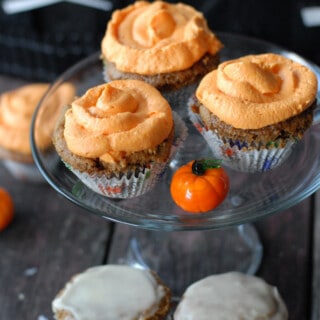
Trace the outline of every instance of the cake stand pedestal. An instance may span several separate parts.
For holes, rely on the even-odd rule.
[[[179,299],[185,289],[187,279],[187,283],[191,283],[209,275],[231,271],[238,271],[250,274],[255,274],[261,262],[263,254],[263,248],[257,233],[253,225],[248,224],[237,226],[222,230],[186,231],[177,231],[171,232],[147,230],[123,225],[117,227],[121,236],[116,240],[120,243],[115,245],[108,258],[108,263],[125,264],[140,268],[146,268],[156,271],[171,289],[175,299]]]

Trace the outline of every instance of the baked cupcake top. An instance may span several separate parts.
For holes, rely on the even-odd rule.
[[[125,320],[140,319],[152,319],[151,315],[154,315],[161,306],[161,302],[165,295],[168,294],[168,289],[148,270],[144,270],[122,265],[105,265],[103,266],[91,267],[84,272],[74,276],[52,302],[52,307],[54,312],[64,310],[72,314],[76,320],[87,319],[121,319]]]
[[[317,92],[317,77],[310,69],[281,55],[270,53],[244,56],[238,59],[227,61],[219,65],[218,69],[211,72],[203,78],[196,91],[196,96],[198,100],[222,121],[236,128],[243,129],[259,129],[285,120],[299,114],[313,104],[315,100]]]
[[[155,147],[164,141],[169,135],[173,127],[172,111],[168,103],[162,96],[159,91],[147,83],[137,80],[117,80],[94,87],[90,89],[81,97],[73,101],[70,109],[67,110],[65,116],[65,123],[64,136],[69,150],[76,155],[88,158],[98,158],[103,161],[108,163],[112,163],[122,158],[124,154],[144,150]]]
[[[35,84],[31,84],[20,87],[14,90],[3,93],[0,97],[0,146],[8,150],[28,155],[31,155],[31,149],[29,139],[29,132],[33,113],[38,103],[48,88],[49,85],[45,83],[37,83]]]
[[[31,124],[33,114],[42,97],[49,88],[49,84],[45,83],[32,83],[4,93],[0,97],[0,146],[7,150],[19,153],[27,156],[31,156],[31,149],[29,135]],[[68,99],[71,99],[74,95],[74,87],[68,84],[65,84],[58,89],[47,102],[48,104],[53,105],[55,111],[47,115],[46,127],[35,126],[35,132],[38,146],[42,149],[47,148],[51,143],[51,135],[54,125],[54,113],[58,114],[59,107],[61,107],[63,103],[69,103]]]
[[[203,15],[192,7],[181,3],[171,4],[160,1],[155,1],[150,3],[145,1],[138,1],[122,9],[114,12],[110,21],[107,26],[106,32],[101,44],[102,54],[106,59],[115,64],[118,69],[124,72],[138,73],[145,75],[149,75],[179,71],[189,68],[202,57],[205,53],[215,54],[221,49],[222,44],[209,29],[206,21]]]
[[[193,320],[201,320],[208,319],[212,320],[219,319],[237,319],[256,320],[260,319],[271,320],[284,320],[288,318],[287,309],[276,288],[269,285],[262,279],[237,272],[231,272],[223,274],[215,275],[207,277],[195,283],[188,287],[181,300],[174,315],[174,320],[180,320],[184,319]]]

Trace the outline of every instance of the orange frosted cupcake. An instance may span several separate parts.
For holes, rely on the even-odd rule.
[[[109,197],[122,198],[134,197],[143,194],[153,187],[163,172],[170,157],[178,145],[184,131],[184,126],[181,120],[174,116],[170,106],[157,89],[140,80],[116,80],[90,89],[80,98],[75,99],[58,122],[53,138],[55,148],[65,164],[90,188],[96,192]]]
[[[31,124],[33,113],[38,103],[49,87],[48,83],[33,83],[25,85],[14,90],[3,93],[0,97],[0,155],[4,164],[14,176],[22,180],[35,181],[42,181],[42,177],[35,166],[33,162],[29,137]],[[46,128],[36,127],[37,140],[41,149],[46,150],[52,142],[48,131],[53,130],[54,120],[54,114],[51,114],[51,118]],[[55,95],[51,101],[57,105],[56,112],[60,106],[74,95],[74,91],[69,87],[63,86]]]
[[[75,275],[58,294],[52,302],[52,309],[57,320],[76,320],[85,319],[96,320],[100,319],[153,320],[160,320],[165,318],[169,311],[171,302],[171,291],[154,272],[148,270],[144,270],[124,265],[105,265],[90,268],[81,273]]]
[[[314,108],[316,104],[317,82],[316,75],[308,68],[281,55],[267,53],[258,55],[250,55],[238,59],[227,61],[219,65],[218,69],[205,76],[197,88],[195,97],[190,104],[190,113],[191,119],[207,141],[216,157],[223,159],[225,164],[237,170],[249,172],[264,171],[277,167],[289,156],[297,141],[301,140],[306,130],[312,125]]]
[[[107,26],[106,32],[101,44],[102,58],[105,65],[105,80],[126,79],[138,79],[146,82],[166,93],[177,91],[174,89],[188,88],[189,84],[197,83],[203,75],[216,68],[219,62],[219,54],[222,44],[212,31],[208,28],[207,23],[203,15],[192,7],[182,3],[171,4],[166,2],[160,1],[149,2],[145,1],[138,1],[133,4],[114,12]]]

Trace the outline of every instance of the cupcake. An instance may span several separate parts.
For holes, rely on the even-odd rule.
[[[32,83],[20,87],[14,90],[3,93],[0,97],[0,158],[7,169],[18,179],[34,182],[43,181],[42,177],[35,165],[33,161],[31,150],[29,135],[33,113],[42,97],[49,88],[49,84],[45,83]],[[49,122],[46,128],[37,127],[36,131],[39,147],[44,150],[51,144],[51,139],[48,133],[52,127]],[[64,85],[54,96],[52,99],[55,105],[55,110],[67,100],[71,95],[67,93],[75,94],[73,90],[69,91]],[[51,114],[51,124],[54,124],[54,115]]]
[[[258,55],[250,55],[221,63],[217,70],[211,72],[204,77],[197,88],[194,98],[190,100],[189,113],[192,121],[208,143],[215,157],[222,159],[224,164],[236,170],[247,172],[263,172],[281,165],[289,156],[297,142],[301,140],[306,130],[312,125],[314,109],[316,105],[317,81],[316,75],[306,67],[283,56],[276,54],[266,53]]]
[[[122,9],[114,12],[111,19],[107,25],[106,32],[101,43],[102,58],[105,66],[104,70],[106,79],[137,79],[142,80],[156,87],[169,98],[168,93],[177,92],[176,89],[187,88],[191,84],[197,83],[203,75],[216,68],[219,61],[219,54],[222,44],[214,33],[210,31],[203,15],[192,7],[182,3],[171,4],[161,1],[148,2],[144,1],[138,1]]]
[[[96,320],[100,319],[147,320],[163,320],[169,311],[171,294],[170,290],[154,272],[123,265],[105,265],[90,268],[85,271],[74,276],[57,295],[52,302],[52,307],[56,320],[80,320],[85,319]]]
[[[209,276],[194,283],[187,288],[174,314],[174,320],[194,320],[235,319],[258,320],[262,319],[267,320],[284,320],[288,319],[288,312],[285,304],[276,287],[269,285],[262,279],[257,277],[236,272],[229,272],[227,273]]]
[[[173,114],[170,106],[157,89],[144,82],[137,80],[116,80],[89,89],[84,95],[74,100],[70,106],[65,110],[65,114],[58,120],[53,137],[53,142],[57,152],[68,168],[86,185],[94,191],[102,195],[114,198],[130,198],[144,194],[154,186],[162,174],[171,156],[182,141],[184,133],[183,121]]]

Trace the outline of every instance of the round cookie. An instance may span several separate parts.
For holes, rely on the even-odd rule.
[[[257,277],[236,272],[229,272],[227,273],[209,276],[190,285],[186,290],[174,314],[174,320],[231,320],[258,320],[262,319],[267,320],[284,320],[288,319],[288,314],[287,309],[277,289],[267,283],[262,279]]]
[[[139,269],[124,265],[104,265],[102,266],[92,267],[83,272],[76,275],[72,278],[58,294],[52,302],[52,307],[56,320],[100,320],[104,319],[115,320],[133,320],[137,319],[146,320],[157,320],[164,319],[168,312],[170,307],[170,290],[167,288],[156,274],[148,270]]]

